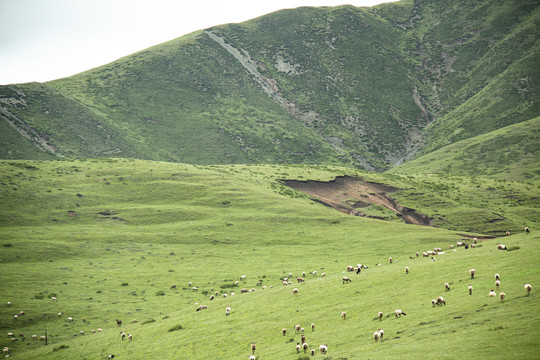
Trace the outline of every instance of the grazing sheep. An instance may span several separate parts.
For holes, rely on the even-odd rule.
[[[396,310],[395,311],[395,317],[397,318],[402,316],[400,315],[405,315],[407,314],[402,311],[403,310],[398,309]]]
[[[408,274],[409,272],[409,267],[407,267],[409,266],[405,267],[405,273]]]
[[[178,287],[175,285],[171,285],[170,289],[175,289]]]
[[[453,249],[455,247],[453,245],[449,245],[449,249]]]
[[[498,244],[497,246],[498,250],[507,250],[507,247],[506,246],[502,244]]]
[[[382,321],[383,317],[383,312],[378,312],[378,317],[379,321]]]
[[[256,349],[256,345],[255,343],[251,343],[251,347],[252,353],[253,355]]]
[[[500,286],[500,281],[498,280],[495,281],[495,285],[497,289],[498,291]]]
[[[509,236],[511,234],[509,233],[511,232],[507,231],[506,230],[505,235]]]
[[[495,279],[498,280],[500,280],[500,276],[497,272],[495,275]]]
[[[52,301],[58,301],[56,297],[53,296],[49,299]]]
[[[352,265],[348,265],[350,266],[347,266],[347,272],[353,272],[354,271],[354,267]]]
[[[97,330],[98,333],[101,333],[102,331],[101,327],[100,329],[99,327]]]
[[[197,311],[204,310],[202,309],[207,309],[207,306],[205,305],[201,305],[195,310]]]
[[[196,287],[192,287],[192,291],[195,292],[199,291],[198,290],[198,288]]]
[[[250,291],[246,288],[242,288],[241,290],[241,294],[246,293],[247,293]]]
[[[283,328],[282,331],[283,336],[285,336],[287,331],[287,329],[285,328]]]
[[[301,344],[303,344],[307,341],[306,340],[305,334],[302,334],[301,337]]]
[[[233,292],[232,291],[230,295],[231,297],[236,295],[235,294],[234,292]]]
[[[297,343],[296,348],[296,350],[297,354],[298,354],[301,348],[301,347],[300,343]]]
[[[298,294],[298,290],[299,289],[295,288],[291,291],[291,294]]]
[[[473,289],[472,285],[469,285],[468,287],[469,295],[472,295]]]
[[[432,302],[432,307],[436,306],[437,304],[437,300],[436,299],[432,299],[431,304]]]
[[[322,273],[321,276],[321,277],[325,277],[326,275],[326,273]]]
[[[74,320],[73,317],[71,317],[71,316],[66,319],[69,321],[73,321]]]
[[[210,301],[214,300],[214,295],[211,295],[209,299]]]
[[[288,284],[289,283],[285,280],[283,280],[282,283],[283,286],[287,286]]]
[[[478,240],[475,236],[473,239],[473,243],[476,244],[477,244]]]
[[[389,262],[390,264],[394,262],[393,261],[392,257],[389,257]]]
[[[298,324],[294,326],[295,333],[296,332],[300,332],[301,328],[302,328],[301,325]]]
[[[291,273],[289,273],[288,276],[291,277],[294,275]]]
[[[529,227],[525,227],[525,229],[524,227],[525,233],[530,233],[530,228]]]
[[[80,335],[84,335],[85,334],[84,331],[81,330],[79,333]]]
[[[347,282],[352,282],[352,280],[347,277],[343,277],[342,279],[342,283],[345,284]]]
[[[249,360],[256,360],[256,357],[253,355],[252,354],[249,358]]]
[[[3,346],[3,353],[5,354],[9,354],[10,352],[10,351],[9,347],[5,346],[4,348]]]
[[[429,254],[427,252],[423,252],[422,255],[424,257],[429,257]]]
[[[8,332],[7,335],[7,337],[15,337],[15,334],[12,332]]]
[[[46,336],[45,335],[41,335],[43,336],[40,336],[39,341],[45,341],[46,340]]]
[[[312,274],[314,276],[318,275],[317,274],[317,271],[313,271]]]
[[[450,291],[450,287],[449,283],[445,283],[445,287],[446,291]]]
[[[379,336],[382,343],[384,336],[384,330],[380,329],[377,331],[379,332]]]
[[[439,305],[443,304],[441,305],[446,305],[446,302],[442,296],[438,296],[436,300],[437,301],[437,305],[441,306]]]
[[[374,341],[377,342],[379,341],[379,338],[380,336],[378,331],[375,331],[373,334]]]
[[[191,280],[188,284],[189,287],[192,287],[192,283]]]
[[[474,269],[470,269],[469,272],[472,280],[473,278],[474,280],[475,273],[476,275],[476,270]]]
[[[96,331],[95,329],[91,329],[91,333],[93,334],[97,332]]]
[[[227,316],[231,315],[230,314],[230,310],[231,309],[227,308],[225,314]]]
[[[341,315],[340,315],[343,319],[344,320],[345,320],[347,315],[346,312],[341,312]]]
[[[314,350],[316,349],[311,349],[310,354],[312,355],[310,356],[315,356],[316,351]]]
[[[300,330],[301,333],[304,333],[305,329],[302,327]]]
[[[314,331],[315,327],[315,323],[312,323],[311,325],[312,333]]]
[[[416,257],[419,257],[419,252],[416,252],[415,256],[416,254]]]
[[[321,345],[320,345],[319,349],[321,353],[322,354],[326,354],[328,350],[328,346],[327,344],[323,344]]]
[[[298,283],[305,282],[305,279],[302,277],[297,277],[297,281]]]
[[[306,275],[306,273],[304,272],[302,272],[302,276],[305,277]]]
[[[130,341],[132,341],[133,336],[131,335],[133,334],[128,334],[127,336]]]
[[[505,300],[506,296],[507,295],[503,292],[499,292],[501,293],[499,294],[501,302],[503,302]]]
[[[31,336],[32,340],[37,340],[38,339],[38,335],[36,334],[34,334]]]
[[[61,317],[62,315],[62,313],[60,311],[58,314],[58,317]]]
[[[527,297],[529,295],[532,289],[532,288],[531,284],[528,283],[524,285],[524,289],[525,289],[527,293]]]
[[[228,296],[225,292],[222,297],[225,298],[229,297]]]
[[[122,320],[116,319],[115,320],[117,324],[117,326],[121,326],[122,324]]]
[[[107,356],[109,357],[107,358],[111,359],[115,357],[115,355],[113,354],[111,354]]]
[[[304,354],[306,353],[309,348],[308,344],[307,343],[303,343],[302,347],[303,349]]]
[[[122,330],[120,334],[121,338],[122,342],[126,336],[126,335]]]
[[[496,295],[495,291],[493,290],[492,289],[489,293],[489,297],[495,297]]]
[[[242,275],[240,278],[241,281],[246,281],[247,276],[246,275]]]

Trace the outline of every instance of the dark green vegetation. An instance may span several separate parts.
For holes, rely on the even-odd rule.
[[[540,63],[539,28],[540,10],[537,1],[442,1],[404,1],[368,8],[346,6],[326,8],[302,8],[277,12],[240,24],[225,25],[198,32],[146,50],[93,70],[68,78],[41,84],[32,83],[0,87],[2,127],[0,157],[8,159],[126,157],[199,164],[270,163],[338,164],[373,170],[382,170],[455,142],[538,117],[540,75],[536,65]],[[32,140],[38,147],[23,139],[15,128]]]
[[[536,245],[538,239],[538,188],[529,184],[481,178],[364,173],[341,167],[272,165],[199,166],[135,160],[101,159],[77,161],[4,161],[0,163],[1,185],[0,232],[2,284],[0,331],[26,334],[12,343],[4,334],[0,344],[11,348],[13,358],[67,359],[104,358],[111,353],[123,358],[248,359],[250,342],[256,342],[258,359],[299,359],[294,346],[301,338],[292,328],[297,322],[307,329],[306,338],[311,348],[327,342],[330,350],[325,359],[372,357],[435,358],[533,358],[538,351],[539,306],[536,300],[540,274]],[[380,221],[343,214],[281,184],[280,179],[328,181],[345,174],[404,189],[390,194],[404,205],[449,221],[445,224],[459,232],[432,227],[408,225],[399,220]],[[477,248],[452,252],[447,246],[479,234],[502,236],[509,229],[513,235],[495,239],[481,238]],[[506,302],[486,297],[494,282],[494,273],[501,273]],[[434,262],[429,258],[408,258],[438,246],[447,251]],[[342,271],[358,262],[370,266],[359,275]],[[385,329],[385,341],[376,345],[370,336],[379,328]],[[448,305],[432,308],[431,299],[443,295]],[[32,334],[43,335],[47,329],[49,345],[30,339]],[[293,286],[281,286],[281,279],[292,272]],[[400,307],[408,315],[397,320],[392,312]],[[533,293],[526,297],[523,283],[533,283]],[[133,341],[121,341],[120,330],[133,335]],[[306,283],[296,284],[295,277],[306,271]],[[354,282],[343,285],[340,277],[347,274]],[[469,268],[477,269],[476,280],[469,280]],[[498,242],[506,244],[511,251],[497,251]],[[474,295],[468,296],[467,284],[474,284]],[[382,323],[375,319],[379,310],[385,313]],[[506,219],[490,222],[495,212]],[[197,304],[206,304],[208,309],[196,312]],[[522,231],[526,224],[534,230],[529,235]],[[257,291],[240,295],[241,287]],[[449,281],[452,291],[444,292],[444,283]],[[13,315],[22,310],[26,313],[14,321]],[[433,342],[452,349],[448,354]],[[347,320],[340,319],[340,311],[347,311]],[[244,273],[248,280],[234,285]],[[225,307],[232,306],[231,315],[225,316]],[[293,287],[299,288],[299,295],[290,294]],[[390,255],[400,262],[388,264]],[[310,323],[316,323],[316,332],[311,332]],[[199,292],[191,291],[190,280]],[[215,301],[208,298],[218,290]],[[114,319],[124,320],[119,328]]]

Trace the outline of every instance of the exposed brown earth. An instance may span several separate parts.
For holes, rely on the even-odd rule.
[[[419,225],[432,226],[432,221],[428,216],[418,213],[413,209],[402,206],[394,199],[386,194],[400,190],[400,189],[377,183],[369,182],[359,178],[346,176],[342,176],[328,182],[312,181],[284,180],[283,184],[312,196],[317,199],[320,203],[351,215],[369,217],[383,219],[379,217],[366,215],[360,209],[375,204],[380,205],[392,211],[402,218],[406,223]]]

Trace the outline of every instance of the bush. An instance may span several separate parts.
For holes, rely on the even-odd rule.
[[[55,352],[60,350],[69,348],[69,346],[67,345],[61,344],[63,345],[58,346],[53,348],[54,353]]]
[[[141,325],[143,325],[155,322],[157,321],[154,319],[148,319],[150,320],[146,320],[141,323]]]
[[[168,331],[169,332],[180,330],[184,329],[182,325],[178,324],[179,325],[176,325],[170,328]]]
[[[126,282],[124,282],[120,285],[123,286],[128,286],[128,283]]]
[[[158,291],[156,292],[156,296],[164,296],[165,294],[163,290]]]

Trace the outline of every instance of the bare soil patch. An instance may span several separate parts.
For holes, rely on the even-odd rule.
[[[366,181],[360,178],[346,176],[342,176],[328,182],[316,181],[283,180],[284,184],[296,190],[301,191],[317,199],[320,203],[351,215],[383,219],[375,216],[369,216],[361,211],[362,208],[375,204],[382,206],[392,211],[402,218],[406,223],[419,225],[432,226],[432,219],[427,216],[417,212],[416,210],[401,205],[394,199],[387,195],[400,189],[373,182]]]

